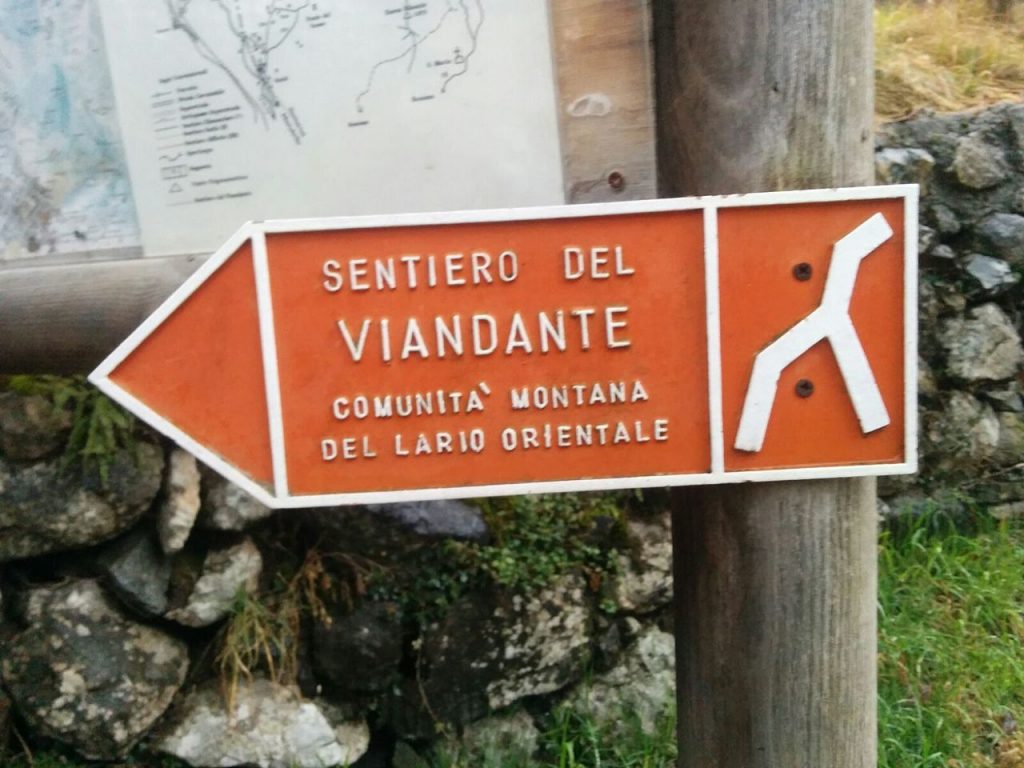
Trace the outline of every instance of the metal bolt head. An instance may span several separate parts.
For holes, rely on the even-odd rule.
[[[621,172],[617,171],[612,171],[607,178],[607,182],[610,188],[616,191],[622,190],[625,186],[625,178]]]
[[[808,379],[800,379],[796,384],[795,391],[798,396],[802,398],[810,397],[814,392],[814,385],[812,381]]]
[[[795,278],[800,281],[806,281],[810,279],[813,273],[813,268],[808,262],[801,262],[793,267],[792,273]]]

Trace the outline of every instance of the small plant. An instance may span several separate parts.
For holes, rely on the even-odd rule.
[[[7,389],[23,395],[38,395],[50,400],[56,410],[68,410],[71,415],[71,426],[62,461],[63,467],[68,470],[98,471],[102,482],[105,486],[109,479],[109,470],[115,454],[122,450],[135,451],[134,435],[135,421],[133,417],[88,383],[83,377],[33,376],[12,376],[7,382]]]
[[[220,632],[216,641],[217,653],[215,661],[225,702],[229,712],[233,709],[239,683],[243,680],[251,681],[256,670],[263,670],[271,680],[284,684],[296,683],[298,668],[298,654],[303,618],[309,616],[319,621],[331,623],[326,601],[344,600],[349,585],[335,581],[324,566],[324,557],[315,546],[308,550],[303,560],[289,578],[279,574],[274,588],[259,597],[242,590],[236,596],[231,616]]]
[[[548,586],[559,576],[570,573],[582,573],[595,594],[605,579],[617,567],[615,553],[609,546],[620,530],[628,494],[563,494],[512,497],[479,501],[493,538],[487,543],[448,540],[435,547],[425,547],[412,555],[410,567],[399,572],[380,571],[370,577],[368,592],[373,599],[402,602],[404,613],[426,623],[439,617],[449,605],[473,588],[494,585],[519,593],[529,594]],[[408,583],[395,581],[403,575],[414,580]]]

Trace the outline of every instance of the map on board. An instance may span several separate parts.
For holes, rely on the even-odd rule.
[[[212,251],[245,220],[560,203],[563,199],[546,0],[100,0],[112,74],[145,249],[148,254]]]
[[[93,0],[8,0],[0,5],[0,265],[35,257],[48,257],[138,246],[139,234],[113,99],[98,10]]]

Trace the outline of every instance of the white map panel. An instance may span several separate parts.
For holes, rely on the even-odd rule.
[[[0,266],[31,257],[53,257],[137,246],[139,238],[107,66],[96,0],[0,0]]]
[[[563,202],[561,169],[546,0],[101,0],[114,82],[146,253],[151,255],[212,250],[248,219],[496,207]]]

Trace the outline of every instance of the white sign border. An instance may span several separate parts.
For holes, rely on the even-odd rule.
[[[908,474],[917,472],[917,281],[918,185],[894,185],[831,189],[507,209],[263,221],[246,223],[163,303],[88,376],[102,392],[268,506],[277,509],[466,498],[541,493],[583,491]],[[704,246],[708,359],[711,471],[706,473],[614,477],[314,495],[294,495],[289,492],[271,295],[265,243],[266,234],[394,227],[580,218],[691,210],[704,210]],[[717,233],[717,213],[720,209],[884,199],[904,199],[904,382],[904,461],[899,463],[827,466],[728,472],[724,468]],[[249,239],[252,243],[273,467],[273,491],[255,481],[116,384],[109,376],[131,353]]]

